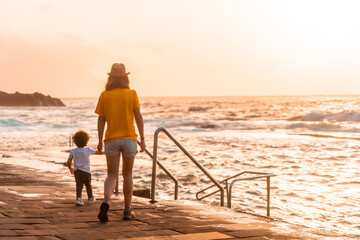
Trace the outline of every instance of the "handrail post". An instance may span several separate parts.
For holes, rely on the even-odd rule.
[[[231,209],[231,203],[232,189],[233,185],[235,182],[235,180],[231,182],[229,187],[229,191],[227,195],[228,204],[227,207]]]
[[[270,177],[267,177],[267,217],[270,217]]]
[[[228,196],[229,192],[229,189],[228,180],[225,180],[226,196]],[[227,199],[227,201],[227,206],[229,203]]]
[[[152,175],[151,190],[151,191],[150,195],[151,199],[150,203],[154,203],[156,202],[155,198],[156,188],[156,171],[157,155],[158,141],[158,137],[157,130],[154,135],[153,155]]]
[[[178,183],[176,180],[175,185],[174,201],[175,200],[179,199],[178,198]]]

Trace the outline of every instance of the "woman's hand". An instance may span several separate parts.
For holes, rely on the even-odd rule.
[[[98,155],[103,155],[104,153],[100,151],[96,150],[97,151],[93,154]]]
[[[140,152],[144,152],[146,148],[145,140],[143,139],[141,139],[140,144]]]
[[[97,147],[98,152],[102,153],[103,144],[100,140]]]
[[[98,130],[98,146],[97,148],[99,152],[102,152],[103,144],[103,135],[106,121],[105,117],[101,116],[98,117],[98,122],[97,126]]]

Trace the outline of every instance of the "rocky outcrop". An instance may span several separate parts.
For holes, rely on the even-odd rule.
[[[17,92],[14,94],[10,94],[3,92],[0,91],[0,106],[65,106],[63,102],[60,99],[56,98],[52,98],[50,95],[46,96],[40,93],[34,92],[36,93],[30,94],[24,94]]]

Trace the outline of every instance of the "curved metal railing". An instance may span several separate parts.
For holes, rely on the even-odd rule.
[[[277,176],[271,173],[260,172],[248,171],[244,171],[242,172],[234,175],[222,180],[218,183],[225,183],[225,187],[227,195],[227,204],[228,208],[231,208],[232,193],[232,189],[235,183],[239,181],[252,180],[263,178],[267,178],[267,217],[271,216],[270,215],[270,177]],[[208,187],[201,190],[196,193],[196,196],[197,200],[201,200],[212,195],[217,193],[220,190],[216,190],[201,197],[199,197],[199,194],[203,193],[207,190],[212,188],[216,185],[212,185]],[[244,174],[255,174],[258,175],[253,177],[239,178],[235,178]],[[230,179],[234,179],[229,186],[229,181]]]
[[[156,166],[158,165],[173,181],[175,185],[174,196],[174,200],[178,200],[178,188],[179,186],[178,181],[166,168],[157,158],[158,140],[158,136],[160,132],[164,132],[177,146],[214,184],[201,190],[196,193],[197,200],[201,200],[205,198],[220,192],[221,197],[220,201],[220,205],[224,207],[224,189],[225,187],[227,198],[227,207],[231,209],[232,191],[233,187],[236,182],[248,180],[253,180],[262,178],[266,178],[267,182],[267,217],[271,216],[270,215],[270,177],[277,176],[271,173],[248,171],[244,171],[229,177],[219,182],[214,179],[211,175],[185,148],[166,128],[160,127],[155,131],[154,135],[154,139],[153,154],[146,148],[145,151],[149,157],[153,160],[152,169],[152,173],[151,194],[150,192],[151,201],[149,202],[155,203],[156,181]],[[217,187],[218,189],[201,197],[199,197],[200,194],[205,193],[206,190],[213,188],[213,187]],[[256,174],[257,176],[252,177],[236,178],[240,176],[245,174]],[[117,180],[115,189],[115,193],[118,193],[118,182]],[[136,144],[140,145],[139,140]],[[224,188],[222,184],[226,183]],[[234,179],[229,183],[230,179]]]
[[[151,202],[157,202],[155,201],[156,181],[156,166],[158,161],[157,158],[158,140],[158,136],[160,132],[164,132],[177,146],[207,177],[215,184],[213,185],[218,187],[221,195],[220,204],[222,206],[224,206],[224,189],[219,182],[218,183],[195,158],[186,150],[184,146],[179,143],[176,139],[166,128],[160,127],[155,131],[154,136],[153,157],[152,173],[151,196]]]

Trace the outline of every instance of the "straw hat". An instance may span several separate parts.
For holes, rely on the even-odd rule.
[[[107,74],[114,77],[122,77],[126,76],[130,74],[130,72],[126,72],[126,70],[124,64],[120,63],[114,63],[112,66],[111,71],[108,73]]]

